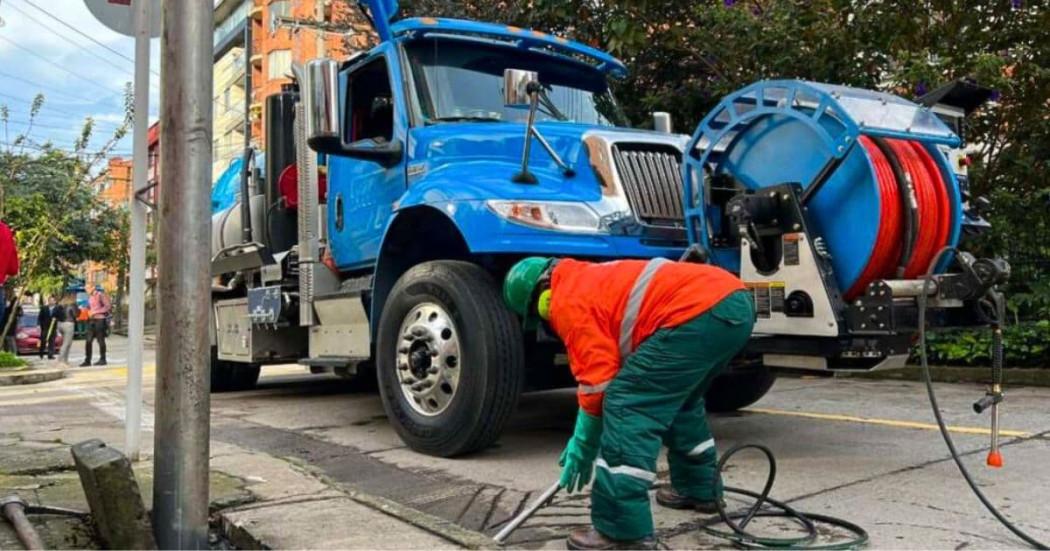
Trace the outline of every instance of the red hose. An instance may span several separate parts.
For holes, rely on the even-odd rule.
[[[902,170],[911,181],[916,197],[918,216],[914,249],[905,269],[905,278],[916,278],[924,272],[938,250],[947,244],[949,238],[951,209],[950,200],[940,169],[927,150],[918,142],[887,138],[887,143],[898,161]],[[864,292],[869,284],[876,279],[893,278],[903,250],[904,213],[899,188],[890,163],[876,144],[866,136],[861,136],[860,141],[873,165],[880,201],[880,219],[875,244],[867,264],[854,284],[844,295],[846,299],[851,300]]]
[[[935,192],[937,199],[937,231],[935,241],[934,254],[948,244],[951,231],[951,199],[940,169],[927,149],[915,141],[909,143],[917,153],[929,177],[929,181]],[[928,262],[916,273],[916,277],[921,276],[928,266]]]
[[[924,149],[912,147],[915,143],[903,140],[891,139],[887,141],[912,183],[918,206],[918,219],[916,241],[912,256],[905,269],[904,278],[915,278],[923,274],[936,253],[946,243],[940,238],[942,221],[946,216],[942,214],[947,206],[946,195],[943,191],[943,184],[935,167],[935,173],[931,174],[921,155],[929,156]],[[938,193],[939,188],[943,193]]]
[[[872,253],[866,266],[854,284],[845,294],[845,298],[852,299],[863,292],[873,280],[884,277],[891,273],[901,254],[902,215],[901,202],[897,185],[889,162],[875,143],[869,137],[861,136],[860,141],[872,162],[874,167],[880,200],[880,208],[879,227]]]

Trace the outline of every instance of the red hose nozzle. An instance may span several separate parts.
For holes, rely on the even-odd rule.
[[[989,452],[986,462],[987,466],[994,468],[1001,468],[1003,465],[1003,461],[1001,453],[997,449]]]

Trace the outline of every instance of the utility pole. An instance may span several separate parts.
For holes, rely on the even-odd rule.
[[[130,269],[128,327],[129,344],[125,407],[125,451],[132,462],[139,461],[141,444],[143,327],[144,322],[146,234],[146,206],[141,197],[145,191],[148,171],[148,159],[147,142],[149,111],[150,37],[150,11],[155,8],[150,1],[139,1],[132,4],[135,38],[134,112],[132,192],[129,203],[130,217]]]
[[[166,182],[159,201],[158,266],[159,324],[158,328],[155,421],[153,519],[156,541],[161,549],[208,549],[209,411],[210,342],[208,329],[210,290],[210,195],[212,132],[212,0],[163,1],[161,100],[161,181]]]

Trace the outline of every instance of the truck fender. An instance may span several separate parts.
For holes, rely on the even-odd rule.
[[[400,276],[413,266],[430,260],[465,260],[471,255],[468,245],[455,221],[442,208],[431,205],[414,205],[399,208],[388,225],[383,238],[373,276],[372,293],[369,307],[370,330],[374,341],[382,311],[390,291]]]

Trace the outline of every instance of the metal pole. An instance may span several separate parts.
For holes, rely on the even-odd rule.
[[[150,44],[149,24],[152,1],[133,2],[135,29],[135,67],[132,195],[129,200],[130,222],[130,267],[128,331],[129,349],[125,404],[125,451],[132,463],[139,460],[141,444],[143,328],[144,323],[146,206],[139,198],[139,193],[145,190],[148,171],[147,137],[148,133]]]
[[[561,488],[560,481],[557,481],[551,486],[538,498],[518,515],[509,521],[508,524],[493,538],[497,543],[503,544],[510,535],[514,531],[540,509],[547,505],[550,501],[558,492]]]
[[[252,71],[251,58],[253,54],[253,49],[252,18],[245,19],[244,42],[245,76],[244,81],[245,92],[244,105],[244,148],[246,149],[252,146],[251,138],[252,139],[250,112],[253,97],[252,92]]]
[[[243,35],[245,56],[245,113],[244,118],[245,124],[244,149],[242,153],[241,188],[241,201],[240,206],[242,230],[242,243],[253,243],[253,231],[251,207],[251,199],[255,191],[252,185],[252,173],[251,166],[253,157],[250,151],[251,143],[249,116],[250,112],[251,92],[251,65],[250,61],[251,51],[251,17],[245,20],[245,26]]]
[[[18,495],[13,495],[0,499],[0,511],[2,515],[12,525],[17,537],[26,549],[31,551],[42,550],[46,549],[40,536],[26,516],[26,512],[27,504]]]
[[[159,310],[155,419],[153,521],[157,545],[162,549],[208,549],[209,387],[210,228],[210,196],[212,129],[212,0],[163,1],[161,101],[161,181],[165,183],[158,207],[158,282]]]

